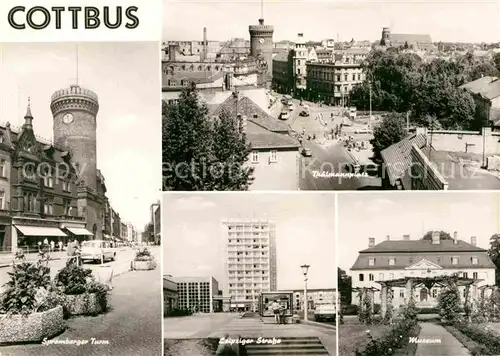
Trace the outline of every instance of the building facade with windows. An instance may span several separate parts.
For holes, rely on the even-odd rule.
[[[163,289],[164,311],[164,315],[168,315],[172,311],[178,309],[178,293],[177,284],[174,278],[170,275],[163,276]]]
[[[258,311],[258,299],[261,292],[277,291],[277,268],[276,245],[276,225],[273,221],[254,219],[230,219],[222,222],[224,229],[224,236],[227,242],[227,261],[228,293],[224,293],[231,297],[231,308],[236,308],[240,310]]]
[[[53,142],[39,137],[35,134],[36,121],[29,102],[22,127],[14,128],[8,123],[0,128],[0,173],[4,179],[0,179],[0,247],[3,252],[15,253],[19,249],[29,252],[38,250],[38,243],[46,239],[50,241],[67,243],[71,239],[83,240],[88,239],[102,239],[106,228],[105,220],[108,203],[106,196],[106,187],[103,175],[97,167],[96,128],[97,115],[99,107],[97,95],[93,92],[75,85],[59,90],[52,95],[50,106],[53,116]]]
[[[211,276],[205,277],[177,277],[173,279],[177,286],[177,294],[178,298],[177,303],[179,309],[188,310],[193,312],[212,313],[217,309],[218,302],[216,302],[219,292],[219,283],[215,278]]]
[[[328,288],[326,289],[308,289],[307,292],[308,306],[308,310],[314,310],[317,306],[327,304],[336,304],[337,293],[335,288]],[[293,290],[294,298],[294,309],[299,311],[304,309],[304,289]]]
[[[393,240],[388,235],[385,241],[375,244],[375,238],[370,237],[367,249],[360,251],[357,259],[351,269],[352,275],[352,298],[353,304],[359,304],[359,295],[355,288],[375,288],[374,303],[380,303],[380,292],[381,286],[378,281],[392,280],[407,277],[434,277],[449,276],[457,274],[461,277],[474,279],[477,287],[495,284],[495,266],[487,254],[487,250],[477,246],[477,238],[472,236],[469,243],[459,239],[456,232],[452,240],[440,240],[440,232],[432,232],[432,240],[411,240],[409,235],[405,235],[399,240]],[[435,284],[427,286],[421,285],[413,289],[413,296],[418,308],[436,307],[440,286]],[[393,288],[393,297],[392,304],[396,307],[403,305],[408,301],[409,297],[405,288]],[[459,287],[461,294],[465,296],[465,287]]]
[[[290,135],[291,130],[290,126],[271,117],[267,111],[250,98],[250,92],[246,95],[235,92],[209,114],[215,118],[224,112],[234,118],[235,124],[239,126],[241,131],[246,137],[252,148],[247,164],[254,168],[254,180],[249,189],[253,190],[297,190],[299,183],[299,172],[300,164],[299,149],[300,145],[296,139]]]
[[[339,106],[349,106],[349,99],[351,91],[356,85],[361,83],[365,80],[365,76],[361,64],[355,62],[347,63],[341,60],[340,61],[328,63],[310,62],[307,65],[307,88],[308,96],[313,100],[317,100],[322,101],[328,104]]]

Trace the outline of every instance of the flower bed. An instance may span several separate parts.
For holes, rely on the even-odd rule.
[[[458,322],[452,325],[459,331],[478,344],[481,345],[482,353],[488,355],[496,355],[500,354],[500,339],[498,335],[477,325],[472,324],[468,323],[462,323]]]
[[[46,338],[51,338],[61,333],[65,328],[63,313],[63,309],[60,305],[49,310],[31,313],[26,315],[16,314],[0,314],[0,344],[24,343],[33,342],[39,342]]]
[[[157,264],[154,258],[154,257],[146,247],[145,249],[141,250],[138,251],[133,261],[132,262],[132,269],[135,270],[152,270],[156,268]]]
[[[60,270],[55,279],[55,283],[61,293],[64,297],[64,308],[66,315],[97,315],[107,310],[107,297],[108,287],[102,283],[96,282],[92,274],[92,270],[83,268],[75,265],[69,265]]]

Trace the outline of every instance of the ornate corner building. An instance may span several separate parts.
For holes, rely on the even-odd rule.
[[[103,175],[97,168],[96,121],[99,108],[98,98],[95,93],[75,85],[56,91],[52,96],[50,106],[53,116],[53,143],[40,139],[35,133],[34,120],[29,102],[22,127],[16,130],[8,123],[0,129],[0,251],[13,253],[20,249],[27,251],[37,250],[39,242],[46,240],[66,243],[70,239],[104,239],[114,235],[115,225],[121,225],[118,214],[112,209],[106,196],[106,187]]]

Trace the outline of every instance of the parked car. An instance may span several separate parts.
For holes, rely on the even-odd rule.
[[[318,305],[315,310],[314,313],[315,320],[319,322],[322,321],[335,321],[336,317],[336,305],[334,304],[324,304],[322,305]]]
[[[309,110],[305,109],[301,110],[301,111],[299,115],[305,117],[311,116],[310,115]]]
[[[96,261],[98,262],[102,260],[104,261],[109,260],[114,261],[116,257],[116,249],[112,247],[110,241],[100,240],[93,240],[89,241],[84,241],[81,246],[81,257],[82,262],[90,260],[91,261]]]
[[[355,133],[358,134],[371,134],[372,132],[372,130],[371,129],[367,127],[362,127],[364,128],[359,128],[355,129]]]
[[[282,111],[280,115],[280,119],[282,120],[286,120],[290,118],[290,114],[289,111]]]
[[[352,119],[355,119],[357,115],[357,108],[355,107],[350,107],[348,113],[348,117]]]
[[[302,155],[305,157],[310,157],[312,156],[312,152],[310,148],[303,148],[302,151]]]

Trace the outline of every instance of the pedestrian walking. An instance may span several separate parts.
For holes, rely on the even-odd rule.
[[[59,251],[63,251],[63,243],[61,239],[58,244],[59,246]]]
[[[276,299],[274,301],[271,306],[271,308],[275,317],[276,324],[279,324],[279,314],[280,306]]]
[[[279,324],[286,324],[286,310],[285,306],[282,305],[280,309],[279,310]]]
[[[54,252],[55,250],[55,243],[53,239],[50,243],[50,248],[51,252]]]
[[[48,240],[46,237],[43,242],[44,247],[45,246],[48,246],[49,244]]]

